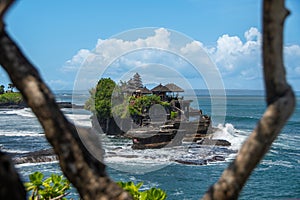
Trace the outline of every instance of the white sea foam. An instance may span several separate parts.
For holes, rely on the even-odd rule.
[[[17,169],[18,168],[26,167],[30,166],[45,165],[53,163],[58,163],[58,161],[52,161],[48,162],[44,162],[32,163],[27,163],[19,164],[15,165]]]
[[[35,116],[31,109],[29,108],[26,108],[22,109],[18,109],[8,110],[2,111],[2,113],[10,115],[17,115],[25,117],[35,117]]]
[[[75,124],[75,125],[87,127],[92,127],[91,121],[90,119],[90,115],[84,114],[66,114],[67,118]]]
[[[283,167],[292,168],[293,166],[294,165],[290,162],[281,160],[274,160],[276,161],[268,160],[263,160],[261,164],[267,165],[270,166],[279,166]]]
[[[159,169],[171,163],[178,159],[184,160],[185,159],[198,160],[210,158],[214,155],[224,155],[227,158],[232,159],[228,153],[222,153],[222,150],[218,150],[217,154],[213,147],[200,147],[196,144],[194,146],[189,143],[185,143],[181,146],[158,149],[134,150],[131,148],[132,140],[118,140],[108,137],[104,137],[102,140],[103,145],[106,153],[104,159],[106,164],[116,169],[129,172],[142,173]],[[224,126],[220,125],[218,127],[219,131],[215,132],[213,138],[216,139],[224,139],[229,141],[232,145],[231,149],[238,150],[246,137],[246,134],[234,128],[232,124],[225,124]],[[82,114],[82,112],[74,113],[70,110],[64,110],[65,114],[69,120],[80,126],[91,127],[90,114]],[[40,137],[45,135],[31,131],[19,131],[15,132],[11,131],[0,131],[0,135],[10,137],[14,136],[27,137]],[[2,111],[6,114],[17,115],[27,117],[34,117],[34,115],[29,108],[17,110],[10,110]],[[28,164],[32,166],[36,164]]]
[[[246,138],[248,133],[243,132],[235,129],[232,124],[225,124],[225,126],[218,125],[219,132],[218,130],[213,137],[215,139],[223,139],[228,141],[233,145],[229,148],[225,147],[204,146],[194,143],[184,143],[183,145],[158,149],[134,150],[131,148],[132,140],[127,140],[115,139],[103,136],[102,141],[105,152],[104,160],[107,165],[118,170],[137,173],[142,173],[152,171],[163,167],[177,160],[186,160],[199,161],[211,158],[216,155],[225,156],[226,162],[232,160],[236,154],[236,150],[238,150],[243,142]]]
[[[24,153],[28,153],[31,151],[27,151],[17,150],[2,148],[4,149],[0,149],[7,153],[11,153],[20,154]]]
[[[1,130],[0,132],[0,136],[13,137],[44,137],[44,134],[39,133],[30,131],[3,131]]]
[[[231,145],[230,149],[235,150],[239,150],[241,146],[247,137],[248,134],[245,132],[235,129],[233,125],[229,123],[226,123],[225,126],[221,124],[217,125],[219,130],[213,134],[213,139],[223,139],[228,141],[232,144]]]

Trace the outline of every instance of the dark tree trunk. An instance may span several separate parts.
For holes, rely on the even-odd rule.
[[[206,200],[237,199],[240,192],[251,173],[267,152],[283,127],[286,122],[293,112],[295,105],[295,97],[291,87],[286,83],[285,70],[283,63],[283,57],[282,53],[283,45],[283,27],[284,21],[289,12],[284,8],[284,0],[265,0],[263,3],[263,54],[264,74],[266,95],[266,99],[268,107],[261,119],[252,133],[242,146],[236,158],[223,173],[219,181],[212,186],[206,193],[203,198]]]
[[[10,158],[5,154],[0,151],[0,199],[3,200],[7,199],[8,200],[25,200],[26,198],[26,194],[25,189],[22,182],[19,177]]]

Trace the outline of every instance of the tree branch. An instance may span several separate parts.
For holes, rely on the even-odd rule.
[[[26,194],[25,189],[22,182],[21,181],[18,174],[15,169],[9,156],[0,151],[0,199],[8,199],[21,200],[25,200],[26,198]]]
[[[14,84],[22,94],[27,104],[35,114],[45,130],[45,136],[54,149],[59,158],[61,168],[65,175],[76,188],[83,199],[132,199],[128,194],[108,177],[105,171],[105,165],[100,161],[102,156],[102,150],[97,141],[90,130],[82,129],[77,130],[75,126],[67,120],[57,105],[53,94],[42,80],[38,72],[34,67],[27,59],[5,31],[3,28],[0,32],[0,65],[6,70]],[[7,7],[1,11],[5,12]],[[2,12],[1,17],[5,14]],[[90,152],[92,150],[93,156]],[[97,157],[96,159],[93,155]]]
[[[51,200],[59,200],[68,195],[69,193],[70,195],[69,191],[68,193],[65,193],[54,198],[50,199]]]
[[[5,14],[8,8],[13,4],[14,0],[1,0],[0,3],[0,30],[1,32],[4,28],[4,26],[3,19]]]
[[[284,0],[265,0],[263,7],[263,57],[265,84],[268,108],[252,133],[242,146],[236,158],[223,173],[219,181],[210,188],[202,198],[206,200],[218,199],[237,199],[240,192],[247,180],[253,170],[268,151],[274,141],[286,122],[293,112],[295,105],[295,97],[291,87],[287,84],[285,76],[285,69],[283,65],[282,44],[283,27],[284,21],[289,12],[284,7]]]

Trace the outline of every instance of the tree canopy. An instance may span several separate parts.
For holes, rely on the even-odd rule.
[[[4,91],[5,87],[6,86],[2,85],[0,87],[0,94],[2,94],[6,91],[5,90]]]
[[[111,101],[113,92],[116,86],[116,84],[114,81],[109,78],[104,78],[100,79],[96,87],[95,96],[95,110],[98,118],[108,118],[112,116],[111,113],[111,108],[112,106]]]

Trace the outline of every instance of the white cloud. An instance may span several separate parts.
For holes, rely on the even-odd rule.
[[[85,49],[81,49],[71,59],[67,61],[62,69],[63,72],[68,72],[77,70],[80,66],[85,60],[86,58],[92,54],[89,50]]]
[[[219,68],[223,78],[226,79],[226,77],[236,77],[236,81],[247,81],[257,79],[262,77],[261,68],[261,35],[257,28],[252,27],[244,33],[245,41],[244,43],[242,39],[237,36],[230,36],[226,34],[220,37],[217,41],[216,47],[210,49],[209,54]],[[227,83],[228,86],[230,83]]]
[[[62,69],[64,72],[79,71],[75,85],[81,86],[92,87],[100,77],[104,74],[115,77],[120,77],[125,74],[137,69],[143,71],[143,68],[150,66],[149,63],[158,64],[166,67],[163,72],[156,67],[148,77],[144,79],[150,80],[161,77],[165,77],[168,73],[166,69],[171,70],[169,74],[179,74],[188,79],[193,79],[200,76],[205,79],[207,85],[214,87],[219,88],[221,83],[210,79],[214,79],[219,78],[223,79],[227,88],[238,87],[245,87],[249,88],[254,87],[261,86],[261,88],[251,88],[254,89],[262,89],[261,38],[261,34],[257,28],[252,27],[244,33],[244,39],[237,36],[230,36],[227,34],[220,36],[214,47],[208,47],[199,41],[189,40],[178,41],[178,37],[173,37],[173,32],[163,28],[150,30],[147,35],[136,37],[130,40],[125,37],[118,37],[107,39],[99,39],[94,50],[83,49],[66,62]],[[284,47],[285,61],[287,67],[288,75],[293,76],[300,74],[300,48],[297,44]],[[217,68],[212,64],[211,60],[216,64]],[[199,66],[196,70],[192,65]],[[233,80],[237,81],[234,84]]]
[[[260,43],[261,39],[261,34],[258,30],[257,28],[251,27],[250,29],[245,32],[244,37],[245,37],[247,41],[259,41]]]
[[[286,46],[284,49],[284,53],[287,55],[296,56],[300,56],[300,46],[298,45],[292,45],[290,46]]]
[[[284,57],[285,65],[287,72],[288,77],[295,78],[299,79],[300,71],[300,46],[298,45],[292,45],[284,47]]]

